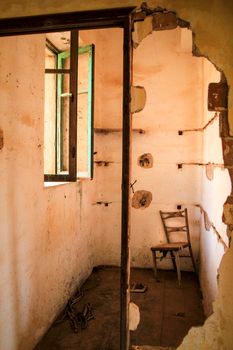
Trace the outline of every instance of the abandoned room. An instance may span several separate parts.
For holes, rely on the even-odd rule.
[[[167,0],[142,2],[131,0],[77,2],[73,0],[66,4],[52,1],[8,1],[0,4],[0,116],[1,208],[1,258],[0,350],[53,350],[57,349],[104,350],[233,350],[233,255],[231,241],[233,222],[232,174],[233,162],[233,108],[232,104],[233,64],[233,50],[231,40],[233,33],[233,5],[216,0],[211,3],[191,0],[189,6],[182,0]]]

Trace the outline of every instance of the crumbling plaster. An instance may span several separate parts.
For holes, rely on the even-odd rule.
[[[191,0],[187,2],[186,0],[162,0],[158,1],[148,1],[148,5],[152,7],[161,6],[177,12],[180,17],[190,22],[195,35],[195,42],[201,53],[209,57],[211,61],[224,71],[230,88],[229,99],[229,111],[230,133],[233,136],[233,112],[232,97],[233,95],[231,87],[233,84],[233,51],[231,43],[233,35],[233,2],[226,0],[205,1],[201,0]],[[215,312],[207,321],[204,326],[200,328],[192,329],[179,349],[228,350],[232,350],[233,340],[233,284],[232,277],[233,255],[233,248],[231,247],[224,256],[219,270],[220,274],[219,279],[219,295],[215,305]],[[136,6],[140,5],[141,1],[131,0],[119,0],[115,1],[103,0],[102,1],[90,0],[88,2],[72,0],[65,2],[50,0],[31,1],[27,0],[6,0],[0,4],[0,17],[12,17],[60,12],[78,11],[85,10],[126,6]],[[227,217],[226,223],[233,226],[233,217],[231,212]],[[233,230],[229,230],[230,236]]]
[[[190,338],[186,337],[180,348],[185,349],[232,349],[233,344],[230,326],[224,337],[222,337],[222,329],[228,328],[224,319],[225,315],[222,314],[218,304],[219,298],[214,305],[214,309],[215,313],[208,319],[204,327],[199,328],[200,333],[195,329],[190,330]],[[229,135],[227,128],[223,134],[220,122],[220,131],[224,146],[224,154],[222,151],[221,142],[219,136],[219,127],[215,120],[215,132],[212,131],[211,137],[204,135],[204,143],[206,147],[204,149],[204,158],[206,159],[212,158],[219,159],[218,163],[222,164],[224,158],[224,163],[232,166],[231,149],[231,145],[227,139]],[[204,202],[210,210],[211,214],[215,211],[214,219],[218,222],[221,214],[218,212],[222,209],[216,211],[218,206],[215,200],[213,202],[213,195],[216,195],[217,202],[223,203],[222,198],[222,194],[225,193],[225,198],[230,191],[229,176],[226,170],[224,172],[226,176],[222,185],[216,180],[213,189],[207,187],[206,185],[203,197]],[[220,252],[218,244],[217,246],[216,244],[215,253],[218,259],[211,257],[211,246],[212,244],[209,236],[208,242],[204,244],[205,251],[203,252],[203,256],[206,255],[207,262],[213,260],[212,265],[213,270],[207,266],[207,269],[210,274],[216,273],[216,267],[220,257],[223,253]],[[224,222],[229,224],[231,230],[232,214],[232,204],[231,197],[228,197],[224,212]],[[206,110],[208,80],[212,81],[210,76],[205,76],[205,69],[203,69],[205,85],[203,96],[204,120],[209,117],[210,113]],[[202,267],[201,282],[202,286],[211,282],[211,277],[209,282],[203,272],[203,267],[206,263],[206,259]],[[210,300],[205,300],[205,306],[207,306],[211,309],[212,296],[211,295],[207,288],[206,295],[210,295]],[[231,311],[228,320],[232,324]],[[224,234],[225,229],[222,227],[220,233]],[[217,226],[224,226],[221,221]],[[147,34],[143,33],[142,37],[139,41]],[[148,28],[147,22],[144,28]],[[150,29],[146,31],[150,34]],[[207,60],[206,62],[211,66],[211,65]],[[224,118],[222,115],[219,119]],[[204,229],[202,234],[205,235]],[[207,152],[206,149],[211,151]],[[215,335],[219,332],[218,336]]]
[[[148,0],[147,3],[151,8],[159,6],[176,12],[180,18],[190,22],[192,29],[195,34],[195,43],[202,54],[208,57],[217,66],[225,72],[230,86],[232,85],[233,77],[232,63],[233,61],[232,39],[233,33],[233,2],[226,0],[217,0],[213,1],[209,0],[204,1],[200,0],[175,0]],[[43,14],[79,11],[109,8],[132,6],[140,6],[143,1],[137,0],[91,0],[87,2],[72,0],[68,2],[62,2],[58,0],[36,0],[32,1],[28,0],[7,0],[0,3],[0,17],[4,18]],[[233,133],[233,106],[231,101],[232,91],[230,91],[230,129],[232,135]]]

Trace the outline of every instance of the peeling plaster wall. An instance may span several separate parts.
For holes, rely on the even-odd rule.
[[[108,29],[81,31],[80,36],[82,41],[82,45],[95,44],[95,92],[94,125],[95,129],[94,138],[94,150],[96,153],[93,159],[97,162],[103,161],[108,162],[107,165],[95,163],[94,168],[94,178],[91,185],[94,190],[92,197],[92,211],[95,251],[95,265],[120,265],[120,259],[121,219],[121,171],[122,167],[121,162],[122,153],[121,149],[122,137],[122,82],[123,76],[122,72],[123,60],[122,48],[123,42],[123,33],[122,29],[113,28]],[[102,132],[98,131],[102,128]]]
[[[190,21],[193,30],[196,36],[196,43],[198,47],[203,54],[208,55],[211,60],[225,72],[230,88],[229,103],[230,101],[229,116],[231,135],[233,128],[233,111],[232,98],[233,72],[233,52],[231,42],[233,35],[233,2],[226,0],[217,0],[213,1],[191,0],[187,3],[187,0],[162,0],[158,1],[152,0],[147,3],[153,7],[160,6],[176,11],[181,18]],[[232,332],[233,326],[233,304],[232,306],[233,292],[232,270],[233,262],[233,250],[232,246],[223,257],[219,270],[220,275],[219,280],[219,292],[217,300],[214,307],[214,314],[208,319],[203,327],[196,328],[192,329],[179,348],[181,350],[232,350],[233,338]],[[63,12],[85,10],[125,6],[139,6],[142,2],[138,0],[119,0],[115,1],[103,0],[90,0],[87,2],[78,2],[74,0],[67,2],[63,2],[56,0],[37,0],[33,1],[25,0],[6,0],[0,4],[1,13],[1,17],[9,17],[42,14],[47,13]],[[14,310],[14,297],[5,290],[6,299],[11,300],[12,304],[1,304],[2,307],[7,308],[6,313],[10,310]],[[18,317],[12,312],[9,317],[13,319],[12,325],[7,327],[15,330],[16,321]],[[11,277],[14,274],[14,258],[4,276],[9,273]],[[9,340],[14,344],[14,338],[10,337],[16,333],[7,331],[10,336]],[[232,213],[227,218],[227,223],[232,225]],[[7,235],[4,239],[9,246],[9,238]],[[1,323],[6,333],[5,321]],[[229,230],[229,236],[233,232]],[[9,255],[8,260],[13,258]],[[232,198],[229,196],[229,203]],[[10,191],[11,187],[6,190]]]
[[[1,208],[0,212],[1,232],[1,241],[0,250],[1,262],[0,269],[1,273],[0,290],[1,295],[0,314],[0,350],[32,349],[38,339],[47,329],[70,295],[88,276],[94,263],[93,254],[94,250],[91,232],[91,225],[88,215],[91,191],[87,192],[88,183],[80,183],[44,188],[43,177],[43,128],[44,98],[44,46],[45,40],[43,35],[22,37],[1,38],[0,56],[1,54],[0,70],[1,127],[4,131],[4,146],[0,151],[1,172],[0,176],[1,186]],[[81,214],[84,202],[86,207]]]
[[[200,281],[202,290],[205,313],[209,316],[212,311],[212,302],[216,299],[218,290],[217,282],[218,268],[224,252],[224,246],[218,239],[212,227],[206,231],[203,214],[201,223],[200,276]],[[222,221],[222,211],[223,205],[227,197],[231,190],[231,185],[228,170],[217,167],[213,167],[213,180],[209,180],[206,175],[206,170],[203,166],[202,185],[202,197],[201,204],[203,208],[207,213],[210,220],[228,246],[228,239],[226,231],[226,226]],[[217,118],[203,131],[203,163],[208,163],[223,164],[223,156],[221,140],[219,133],[219,118]],[[220,74],[210,62],[203,58],[203,122],[204,126],[214,116],[215,112],[211,112],[207,110],[207,102],[208,84],[212,82],[220,82]]]
[[[143,189],[152,192],[153,198],[151,205],[144,210],[132,208],[131,260],[133,266],[150,267],[152,263],[150,247],[166,240],[158,210],[169,211],[176,211],[178,203],[188,208],[191,239],[195,257],[197,260],[199,255],[200,211],[193,205],[201,201],[201,187],[202,169],[197,166],[184,165],[181,170],[177,168],[177,163],[202,162],[202,134],[197,132],[178,135],[178,130],[191,129],[202,125],[202,58],[192,57],[192,34],[190,30],[178,28],[174,30],[155,32],[147,36],[133,52],[133,83],[144,87],[146,91],[146,101],[145,108],[140,112],[133,115],[133,128],[139,128],[146,130],[144,134],[133,134],[132,155],[132,182],[136,179],[135,190]],[[148,169],[138,166],[137,160],[140,155],[149,152],[153,157],[153,167]],[[188,270],[192,269],[191,259],[182,259],[182,268]],[[171,268],[171,261],[165,260],[160,263],[161,267]]]

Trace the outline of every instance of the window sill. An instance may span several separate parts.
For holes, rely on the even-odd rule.
[[[77,182],[44,182],[44,188],[46,188],[58,186],[70,184],[73,184]]]
[[[44,180],[44,188],[47,188],[59,186],[70,184],[74,184],[85,180],[92,180],[89,176],[89,175],[85,173],[86,174],[81,174],[83,175],[87,175],[82,177],[78,176],[75,182],[59,182],[51,181],[47,181],[45,182]]]

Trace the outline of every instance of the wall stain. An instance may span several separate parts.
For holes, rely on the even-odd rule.
[[[35,123],[35,121],[30,115],[26,114],[22,114],[20,118],[20,120],[22,123],[23,124],[29,127],[34,127]]]

